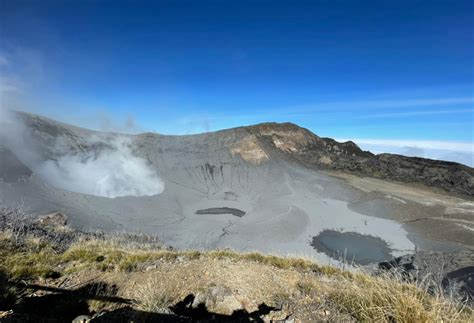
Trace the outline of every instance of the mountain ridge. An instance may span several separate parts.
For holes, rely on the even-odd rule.
[[[170,140],[171,147],[174,141],[197,140],[213,138],[217,143],[201,145],[202,150],[206,150],[228,148],[233,156],[238,155],[248,162],[259,165],[270,160],[270,154],[274,158],[281,158],[293,161],[310,168],[345,172],[357,175],[407,183],[414,183],[441,189],[447,192],[464,195],[474,196],[474,169],[470,167],[459,163],[398,155],[394,154],[380,154],[376,155],[368,151],[364,151],[352,141],[338,142],[332,138],[320,137],[309,130],[290,122],[280,123],[268,122],[247,126],[243,126],[191,135],[165,135],[156,133],[124,134],[110,132],[106,133],[73,126],[44,117],[23,112],[17,112],[27,127],[36,133],[46,133],[51,137],[64,136],[74,137],[76,132],[107,135],[117,135],[154,142],[158,139]]]
[[[290,123],[268,123],[196,135],[169,136],[147,133],[134,135],[94,132],[28,114],[20,114],[22,123],[2,124],[2,146],[7,149],[0,150],[0,196],[11,206],[24,203],[34,214],[66,213],[73,228],[85,231],[91,230],[140,232],[159,236],[167,244],[178,249],[196,248],[203,249],[233,248],[240,251],[256,250],[265,253],[285,254],[294,252],[313,255],[321,261],[327,261],[336,254],[316,248],[307,238],[325,239],[323,233],[350,229],[350,237],[364,237],[371,234],[380,243],[373,246],[385,256],[387,247],[394,258],[412,250],[433,251],[459,250],[472,247],[472,194],[472,169],[457,164],[391,155],[374,155],[349,142],[341,143],[329,138],[322,138],[306,129]],[[399,182],[370,178],[389,178]],[[440,192],[443,187],[451,193]],[[370,261],[381,261],[378,256]],[[426,184],[438,189],[425,188]],[[335,252],[340,248],[333,246]]]

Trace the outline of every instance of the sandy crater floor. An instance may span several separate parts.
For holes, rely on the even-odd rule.
[[[29,179],[9,182],[0,181],[0,194],[2,199],[12,204],[24,202],[34,213],[43,214],[60,211],[68,215],[71,225],[82,230],[127,231],[142,232],[159,236],[165,243],[180,249],[196,248],[201,249],[230,248],[240,251],[252,251],[309,257],[324,263],[333,261],[330,253],[315,249],[311,244],[314,237],[327,230],[369,236],[368,241],[385,241],[375,252],[395,256],[410,253],[416,250],[435,251],[472,250],[474,243],[473,221],[474,211],[474,202],[462,198],[444,195],[429,189],[346,175],[324,173],[292,165],[279,163],[256,166],[246,165],[223,170],[212,178],[202,178],[202,168],[194,167],[185,177],[178,172],[165,178],[165,191],[159,195],[147,197],[122,197],[113,199],[70,192],[51,187],[34,174]],[[213,212],[217,210],[237,210],[239,217],[229,212]],[[198,212],[207,209],[215,210],[211,212]]]

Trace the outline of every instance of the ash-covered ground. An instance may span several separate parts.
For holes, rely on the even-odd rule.
[[[344,250],[318,249],[313,247],[315,237],[328,230],[368,237],[368,241],[384,241],[373,253],[391,257],[421,251],[433,251],[449,253],[472,252],[474,245],[474,202],[471,195],[449,195],[442,190],[444,186],[429,188],[419,183],[404,184],[356,176],[353,171],[344,172],[338,169],[331,169],[331,165],[351,162],[361,164],[370,162],[374,157],[351,143],[342,143],[320,138],[306,130],[290,124],[267,124],[189,136],[167,136],[155,134],[126,135],[95,132],[67,125],[42,117],[21,113],[14,116],[22,126],[4,136],[0,157],[0,200],[10,205],[22,203],[34,214],[47,214],[58,211],[66,214],[72,227],[87,231],[99,230],[141,232],[158,236],[167,244],[176,248],[214,249],[227,247],[241,251],[256,251],[312,257],[325,263],[344,254]],[[304,153],[319,157],[314,167],[301,160]],[[470,171],[457,175],[472,181]],[[454,173],[467,166],[458,165]],[[345,248],[337,242],[337,248]]]

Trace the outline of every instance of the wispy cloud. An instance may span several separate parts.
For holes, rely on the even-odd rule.
[[[199,116],[189,116],[181,119],[191,119],[195,122],[200,119],[213,120],[217,121],[237,119],[242,120],[271,120],[275,118],[308,117],[317,115],[329,119],[351,119],[356,118],[360,119],[405,117],[429,115],[439,115],[457,113],[474,113],[474,108],[460,108],[457,106],[474,104],[474,97],[464,96],[466,97],[446,97],[415,99],[368,100],[355,100],[324,102],[294,106],[278,107],[267,109],[258,109],[258,108],[237,114],[215,114],[203,118]],[[401,109],[406,111],[399,111]]]
[[[454,106],[474,103],[474,96],[464,96],[460,97],[437,97],[412,99],[408,98],[399,98],[380,100],[372,100],[368,99],[362,100],[349,100],[328,102],[324,102],[294,106],[290,109],[286,106],[285,111],[291,110],[292,112],[297,114],[307,112],[340,111],[353,111],[359,109],[387,109],[408,108],[412,108],[432,106]]]
[[[368,150],[374,153],[390,153],[434,159],[453,161],[465,164],[472,167],[474,166],[474,142],[442,141],[418,140],[392,140],[370,139],[360,139],[354,138],[350,139],[344,138],[338,138],[337,141],[343,141],[352,140],[364,150]]]
[[[419,116],[440,115],[444,114],[465,113],[474,113],[474,109],[450,109],[446,110],[434,110],[412,111],[401,111],[385,113],[372,113],[364,115],[355,116],[355,118],[362,118],[366,119],[375,118],[389,118],[406,117]]]
[[[1,66],[5,66],[9,65],[9,62],[5,56],[0,55],[0,68]]]
[[[435,98],[413,99],[403,99],[381,100],[374,100],[355,102],[355,106],[363,106],[369,108],[373,107],[378,108],[395,108],[410,107],[433,106],[439,106],[454,105],[474,103],[474,97],[455,97]]]
[[[317,116],[325,120],[329,121],[361,119],[375,119],[404,118],[422,116],[460,114],[474,114],[474,108],[466,108],[462,109],[436,109],[409,111],[400,111],[382,112],[371,110],[365,110],[361,111],[353,110],[343,111],[335,109],[322,110],[318,111],[300,111],[288,110],[258,111],[254,113],[238,114],[225,114],[202,117],[197,115],[180,118],[178,122],[182,124],[208,123],[212,121],[216,122],[229,121],[234,120],[259,122],[262,121],[272,121],[278,119],[289,119],[295,117],[312,117]]]
[[[10,92],[14,92],[19,90],[18,83],[18,81],[11,77],[4,76],[0,76],[0,93]]]
[[[393,140],[371,139],[359,139],[350,139],[358,143],[362,144],[381,145],[397,147],[408,147],[406,146],[422,148],[438,149],[453,150],[465,152],[469,152],[474,153],[474,143],[463,142],[455,141],[447,141],[425,140]],[[343,139],[339,138],[338,141],[345,141],[350,140],[348,139]]]
[[[0,99],[2,99],[7,92],[13,92],[18,91],[18,84],[17,80],[6,72],[5,69],[9,64],[9,62],[5,56],[0,55]]]

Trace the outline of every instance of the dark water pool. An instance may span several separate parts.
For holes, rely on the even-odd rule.
[[[245,215],[245,212],[241,210],[235,208],[223,207],[217,207],[215,208],[211,208],[198,210],[197,209],[196,214],[230,214],[235,216],[242,217]]]
[[[366,265],[371,263],[375,263],[391,259],[392,257],[390,253],[391,251],[386,242],[380,238],[368,235],[365,235],[354,232],[341,232],[333,230],[326,230],[321,232],[318,236],[314,236],[310,244],[315,249],[320,252],[322,252],[335,259],[339,260],[343,259],[350,263],[352,262],[361,265]]]

